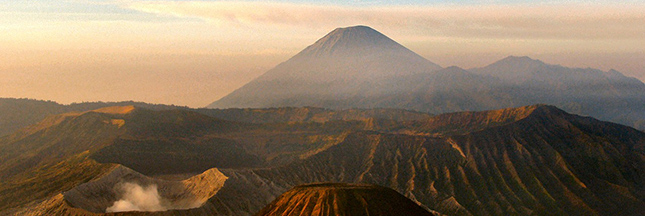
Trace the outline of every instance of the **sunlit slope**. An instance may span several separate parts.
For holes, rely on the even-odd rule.
[[[432,214],[404,196],[391,189],[374,185],[341,184],[339,183],[320,183],[296,186],[281,195],[255,215],[260,216],[278,215],[311,216],[355,215],[424,215],[428,216]]]

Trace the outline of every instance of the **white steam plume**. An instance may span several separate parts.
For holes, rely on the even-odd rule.
[[[164,211],[169,209],[163,206],[163,202],[164,202],[158,192],[157,185],[150,185],[145,187],[145,188],[135,183],[126,183],[122,184],[120,190],[123,191],[123,197],[117,201],[111,206],[106,209],[106,213],[115,212],[138,211]]]

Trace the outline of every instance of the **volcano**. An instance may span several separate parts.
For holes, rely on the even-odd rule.
[[[379,32],[367,26],[353,26],[355,27],[339,28],[334,30],[287,61],[280,64],[254,80],[221,99],[209,105],[210,108],[263,107],[306,106],[339,107],[343,106],[341,101],[356,97],[365,97],[385,91],[392,92],[393,89],[376,88],[387,84],[388,79],[397,76],[404,76],[425,73],[440,69],[438,65],[427,60]]]

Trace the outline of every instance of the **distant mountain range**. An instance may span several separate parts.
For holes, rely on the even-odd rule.
[[[0,139],[0,215],[81,215],[102,214],[125,197],[119,192],[125,183],[140,184],[143,189],[157,188],[162,212],[132,213],[127,215],[251,215],[259,212],[281,194],[298,185],[319,182],[375,184],[391,188],[434,213],[457,215],[638,215],[645,210],[645,133],[625,126],[570,114],[555,107],[546,105],[529,106],[481,112],[461,112],[431,116],[399,110],[349,110],[339,111],[311,108],[244,109],[222,110],[152,110],[131,106],[113,107],[55,115]],[[255,119],[249,116],[257,116],[262,122],[250,123],[234,119]],[[225,120],[211,116],[235,113]],[[341,204],[351,200],[339,197]]]
[[[418,55],[375,30],[364,25],[334,30],[284,63],[280,64],[254,80],[208,106],[210,108],[246,108],[293,107],[311,106],[337,109],[360,108],[392,108],[407,109],[437,114],[460,111],[477,111],[542,103],[556,105],[570,112],[616,122],[645,130],[645,84],[635,78],[627,77],[614,70],[606,72],[595,69],[570,68],[548,64],[526,57],[508,57],[485,67],[466,70],[456,67],[442,68]]]

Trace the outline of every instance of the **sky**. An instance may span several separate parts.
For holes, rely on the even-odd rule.
[[[626,75],[645,80],[645,0],[619,1],[594,0],[542,1],[511,0],[415,1],[307,1],[199,1],[191,0],[169,1],[109,0],[0,0],[0,91],[0,97],[30,98],[68,103],[90,101],[118,101],[129,100],[196,107],[203,107],[236,89],[292,56],[337,27],[367,25],[379,31],[431,61],[445,67],[454,65],[464,68],[482,67],[510,55],[531,57],[545,62],[569,67],[596,68],[603,70],[615,69]]]

